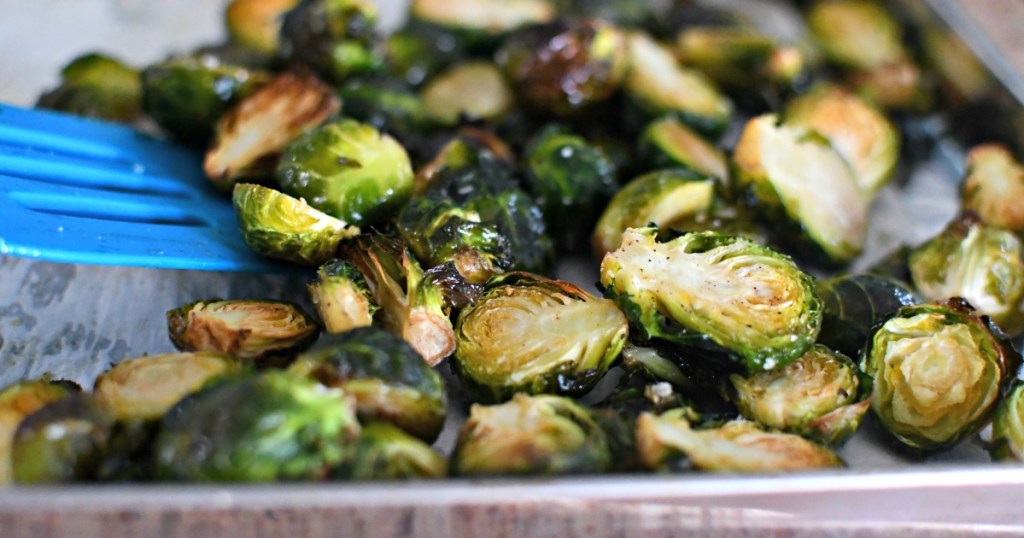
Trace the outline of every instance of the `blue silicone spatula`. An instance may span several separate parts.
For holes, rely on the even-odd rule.
[[[60,262],[134,266],[159,268],[278,273],[292,271],[288,266],[258,256],[243,242],[230,198],[216,192],[202,172],[200,155],[120,125],[78,118],[63,114],[0,104],[0,253]]]

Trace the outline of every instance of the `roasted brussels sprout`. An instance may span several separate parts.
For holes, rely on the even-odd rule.
[[[19,483],[47,483],[91,480],[96,478],[104,459],[114,422],[114,418],[92,397],[83,393],[78,393],[50,402],[25,418],[18,427],[11,450],[11,460],[14,480]]]
[[[359,234],[360,229],[308,206],[304,201],[260,185],[239,183],[233,189],[233,202],[245,243],[256,252],[265,256],[304,265],[316,265],[331,259],[339,243],[345,239]]]
[[[403,82],[385,78],[373,78],[369,79],[351,79],[337,91],[345,105],[345,115],[361,122],[368,124],[397,139],[409,153],[413,161],[422,161],[433,155],[419,155],[424,151],[437,149],[430,146],[434,143],[436,125],[429,117],[423,102],[419,95]]]
[[[308,71],[288,71],[277,76],[254,93],[242,100],[218,120],[215,139],[204,157],[204,171],[218,189],[229,193],[240,178],[267,180],[273,177],[276,159],[287,143],[304,131],[317,126],[340,109],[340,103],[331,87],[323,83]]]
[[[341,245],[339,251],[340,256],[354,265],[364,277],[376,303],[380,309],[375,315],[382,327],[407,341],[431,366],[435,365],[453,352],[455,347],[455,337],[445,304],[444,290],[439,284],[427,276],[417,261],[402,242],[386,236],[371,234],[360,236]]]
[[[843,158],[827,141],[804,127],[782,123],[771,113],[751,119],[744,128],[734,153],[735,174],[732,180],[748,202],[767,219],[789,225],[776,230],[780,241],[801,247],[799,237],[806,236],[812,246],[809,250],[823,253],[825,265],[847,263],[861,253],[866,239],[868,202],[866,196],[861,192],[856,175]],[[793,234],[793,227],[802,232]]]
[[[720,427],[707,429],[694,429],[682,413],[670,412],[659,416],[647,413],[638,417],[636,438],[639,455],[643,465],[652,470],[666,470],[686,466],[705,471],[749,473],[782,472],[805,469],[839,467],[844,464],[833,451],[797,435],[765,431],[752,422],[741,420],[731,421]]]
[[[556,16],[555,9],[548,0],[412,0],[410,15],[413,19],[451,31],[471,44],[484,44],[521,27],[549,22]]]
[[[501,119],[513,105],[514,97],[506,83],[500,70],[492,63],[480,61],[472,61],[456,65],[430,79],[421,92],[425,112],[429,118],[443,125],[454,125],[463,120],[483,120],[496,121]]]
[[[676,117],[670,115],[652,122],[645,128],[640,140],[641,158],[652,168],[682,167],[703,175],[716,178],[724,184],[728,183],[728,165],[723,152],[688,127]]]
[[[802,126],[824,136],[853,169],[861,191],[870,195],[875,193],[889,181],[898,161],[900,150],[900,135],[895,126],[880,112],[859,98],[837,87],[822,87],[815,91],[795,99],[786,106],[785,124]]]
[[[455,368],[478,400],[502,401],[517,392],[581,395],[588,391],[608,369],[624,345],[628,330],[627,320],[612,301],[595,297],[568,282],[552,280],[526,273],[511,273],[494,279],[488,283],[486,291],[475,303],[461,312],[456,327]]]
[[[902,29],[883,4],[872,0],[827,0],[814,3],[807,14],[806,21],[815,40],[828,59],[837,64],[854,70],[869,70],[905,60],[908,54],[902,43]]]
[[[489,406],[474,404],[470,410],[470,415],[460,431],[451,461],[451,472],[460,476],[501,475],[556,475],[606,472],[611,463],[607,437],[587,409],[569,398],[548,395],[532,396],[520,393],[506,403]]]
[[[906,447],[919,451],[936,450],[951,446],[982,429],[995,408],[1004,382],[1015,374],[1021,357],[994,333],[982,318],[976,316],[970,306],[958,297],[946,302],[903,307],[876,331],[861,357],[860,369],[872,378],[871,409],[881,426]]]
[[[934,105],[933,82],[915,63],[904,61],[883,66],[867,71],[854,73],[848,76],[845,82],[856,93],[868,101],[884,109],[901,112],[918,113],[925,113]]]
[[[609,99],[616,92],[628,69],[625,35],[618,28],[597,19],[575,21],[558,21],[547,25],[530,27],[507,40],[497,56],[509,79],[513,81],[520,97],[538,110],[561,116],[577,115],[592,105]]]
[[[1024,168],[1004,146],[993,144],[983,144],[972,149],[967,157],[967,172],[962,191],[964,209],[974,212],[985,222],[994,226],[1011,230],[1019,234],[1024,231],[1024,206],[1018,202],[1024,198]]]
[[[373,302],[373,296],[364,277],[354,265],[347,261],[335,259],[327,262],[318,269],[316,278],[308,287],[311,299],[327,332],[333,334],[345,332],[358,327],[365,327],[371,325],[373,315],[379,307]]]
[[[76,384],[64,381],[52,381],[47,375],[43,378],[15,383],[0,390],[0,485],[11,483],[13,475],[11,461],[11,453],[16,432],[23,419],[48,404],[65,397],[79,390]]]
[[[793,362],[772,371],[761,372],[745,377],[734,374],[730,376],[732,399],[743,415],[765,427],[821,438],[820,434],[826,434],[824,440],[832,444],[840,443],[854,433],[868,406],[859,404],[859,372],[852,360],[821,345],[816,345]],[[854,420],[841,421],[841,431],[819,431],[823,425],[819,420],[835,411],[855,405],[860,415]]]
[[[816,290],[823,303],[823,320],[818,342],[850,357],[858,357],[861,349],[867,342],[875,327],[888,319],[900,308],[921,302],[917,295],[904,284],[893,279],[872,274],[839,275],[837,277],[817,281]]]
[[[953,30],[935,25],[925,25],[921,30],[920,40],[921,50],[929,66],[940,76],[950,102],[955,106],[978,101],[989,95],[995,81],[984,64]]]
[[[313,378],[328,386],[338,388],[355,398],[357,415],[361,421],[378,420],[389,422],[426,441],[433,442],[443,427],[447,410],[447,397],[442,377],[424,361],[414,348],[399,337],[376,327],[363,327],[330,337],[324,344],[302,354],[290,368],[293,373]]]
[[[1024,383],[1017,380],[999,403],[995,413],[992,425],[992,437],[989,450],[994,460],[1024,461]]]
[[[189,56],[172,58],[145,68],[141,73],[143,102],[143,109],[157,124],[183,143],[199,147],[205,147],[214,134],[216,124],[220,117],[241,99],[257,90],[268,78],[266,73],[223,62],[214,54],[203,54],[196,56]]]
[[[586,241],[593,228],[602,208],[618,188],[612,163],[600,148],[590,144],[584,138],[552,125],[538,133],[527,147],[524,157],[530,189],[536,197],[552,236],[563,252],[585,250]]]
[[[912,250],[907,261],[914,285],[926,300],[937,301],[952,297],[962,297],[981,313],[990,316],[1006,333],[1015,334],[1024,331],[1024,262],[1021,240],[1011,232],[979,222],[975,216],[968,214],[951,223],[939,235]]]
[[[336,477],[355,480],[385,480],[427,478],[443,478],[447,473],[447,461],[443,456],[421,440],[387,422],[370,422],[362,426],[355,456],[350,461],[346,462],[334,473]]]
[[[159,418],[184,397],[202,388],[207,382],[240,369],[241,363],[231,356],[219,352],[199,352],[156,355],[131,359],[119,363],[99,376],[96,381],[93,392],[97,402],[111,412],[117,420],[151,420]]]
[[[641,109],[652,115],[675,114],[685,123],[705,136],[717,137],[724,131],[730,119],[733,109],[731,101],[719,93],[711,81],[698,71],[680,65],[670,51],[643,33],[631,33],[628,38],[628,61],[630,69],[625,81],[625,91]]]
[[[329,389],[318,383],[284,371],[269,371],[258,374],[233,378],[210,386],[182,400],[163,417],[153,448],[157,478],[165,480],[227,481],[254,482],[324,478],[333,469],[354,456],[360,429],[354,411],[354,401],[338,389]]]
[[[376,72],[383,68],[383,54],[377,51],[375,29],[378,12],[370,0],[303,0],[286,14],[281,24],[279,49],[282,57],[291,62],[306,65],[330,81],[340,82],[352,76]]]
[[[282,358],[288,359],[296,353],[310,346],[319,334],[319,327],[310,315],[296,304],[284,301],[241,299],[231,300],[211,299],[196,301],[168,311],[166,315],[170,339],[179,350],[186,351],[225,353],[245,361],[264,362],[273,362]]]
[[[601,283],[607,296],[616,300],[630,320],[634,338],[670,340],[746,369],[751,373],[783,366],[804,354],[816,340],[821,322],[821,303],[814,290],[813,279],[798,268],[790,258],[746,239],[709,232],[689,233],[667,242],[657,242],[655,228],[626,229],[619,249],[606,255],[601,265]]]
[[[98,53],[90,53],[74,59],[61,70],[61,84],[39,96],[37,107],[56,110],[82,116],[126,123],[134,122],[139,115],[142,104],[142,89],[139,71],[110,56]]]
[[[273,55],[279,50],[279,35],[284,15],[298,4],[300,0],[232,0],[225,10],[225,24],[231,39],[238,44],[266,55]]]
[[[293,140],[286,146],[277,169],[277,179],[284,192],[303,199],[311,206],[327,214],[357,226],[382,224],[394,215],[408,199],[412,190],[413,174],[409,158],[404,148],[388,135],[384,135],[371,126],[348,119],[340,119],[311,130]]]

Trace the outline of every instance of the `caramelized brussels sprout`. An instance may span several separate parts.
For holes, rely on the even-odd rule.
[[[444,457],[421,440],[411,436],[393,425],[385,422],[370,422],[362,426],[355,457],[345,463],[333,474],[337,477],[356,480],[386,480],[428,478],[443,478],[447,473],[447,462]]]
[[[925,113],[934,105],[932,80],[915,64],[908,60],[886,65],[867,71],[853,73],[848,76],[846,82],[856,93],[868,101],[886,110],[903,111],[914,113]]]
[[[1024,383],[1016,381],[999,403],[995,413],[992,425],[992,438],[989,450],[994,460],[1024,461]]]
[[[202,54],[197,56],[175,57],[145,68],[141,73],[143,102],[143,110],[161,127],[183,143],[198,147],[205,147],[214,134],[216,124],[220,117],[241,99],[257,90],[268,78],[266,73],[223,62],[214,54]]]
[[[506,34],[521,27],[550,22],[556,15],[554,8],[548,0],[412,0],[410,15],[416,20],[428,23],[455,32],[471,42],[486,41]]]
[[[279,35],[284,15],[298,4],[300,0],[232,0],[225,10],[225,24],[232,41],[266,55],[273,55],[279,50]]]
[[[979,101],[988,95],[995,81],[984,64],[953,30],[935,25],[925,25],[921,30],[920,40],[921,50],[929,66],[940,76],[952,104],[957,105]]]
[[[616,300],[629,319],[634,331],[633,337],[665,339],[707,353],[719,360],[745,367],[751,373],[783,366],[804,354],[816,340],[821,322],[821,303],[814,290],[813,279],[798,268],[790,258],[746,239],[709,232],[689,233],[667,242],[656,242],[656,229],[626,229],[619,249],[606,255],[601,265],[601,283],[607,296]]]
[[[357,328],[371,325],[373,315],[379,307],[374,303],[372,294],[364,277],[354,265],[347,261],[335,259],[327,262],[318,269],[316,278],[308,287],[311,299],[327,332],[331,334],[341,333]]]
[[[601,149],[589,143],[582,137],[553,126],[541,131],[532,139],[526,149],[524,157],[530,189],[537,199],[550,233],[562,251],[585,251],[586,240],[591,232],[602,208],[618,188],[614,175],[613,165]]]
[[[922,302],[906,285],[893,279],[872,274],[841,275],[816,282],[816,290],[823,303],[823,314],[822,327],[818,342],[850,357],[857,357],[876,326],[888,319],[900,308]]]
[[[44,406],[78,391],[77,385],[64,381],[52,381],[47,375],[42,378],[15,383],[0,390],[0,486],[12,482],[13,474],[11,453],[16,432],[24,418],[34,413]]]
[[[744,196],[766,219],[789,225],[778,231],[780,241],[793,243],[805,236],[812,249],[822,252],[827,263],[847,263],[861,253],[866,239],[868,202],[860,188],[856,176],[844,159],[828,142],[804,127],[780,123],[775,115],[768,114],[754,118],[747,123],[736,146],[734,154],[735,175],[733,180]],[[792,234],[793,228],[802,231]]]
[[[225,353],[245,361],[265,362],[289,357],[311,345],[319,334],[319,328],[311,316],[294,303],[283,301],[241,299],[237,300],[210,299],[196,301],[168,311],[166,315],[170,339],[179,350],[186,351]]]
[[[338,89],[338,93],[345,105],[345,115],[372,126],[380,131],[396,138],[406,149],[414,161],[423,160],[417,153],[422,147],[431,146],[436,125],[429,117],[423,102],[419,95],[403,82],[385,78],[374,78],[370,79],[352,79]]]
[[[243,99],[218,120],[215,139],[204,157],[204,171],[218,189],[229,193],[240,178],[269,179],[273,177],[274,162],[287,143],[306,130],[317,126],[340,109],[340,103],[331,87],[323,83],[308,71],[288,71],[277,76],[253,94]]]
[[[627,320],[612,301],[595,297],[568,282],[547,279],[526,273],[511,273],[494,279],[488,283],[485,293],[475,303],[461,312],[456,327],[455,368],[475,396],[488,401],[502,401],[517,392],[583,395],[604,375],[624,345],[628,330]]]
[[[618,28],[597,19],[570,22],[561,20],[547,25],[528,28],[508,40],[497,56],[509,79],[513,81],[519,96],[536,109],[562,116],[577,115],[592,105],[609,99],[616,92],[628,69],[625,36]]]
[[[813,436],[815,421],[842,408],[856,406],[862,416],[867,410],[867,406],[858,405],[859,383],[857,366],[846,356],[832,351],[821,345],[816,345],[803,355],[792,362],[773,371],[761,372],[745,377],[734,374],[729,377],[733,389],[732,399],[743,415],[765,427]],[[854,433],[859,424],[859,420],[845,421],[841,432],[829,432],[828,441],[832,444],[840,442]]]
[[[641,158],[648,163],[651,168],[681,167],[703,175],[716,178],[724,184],[728,183],[728,167],[725,155],[722,151],[688,127],[676,117],[668,116],[649,123],[640,139]]]
[[[351,76],[376,72],[383,67],[383,56],[375,49],[376,43],[375,28],[378,12],[370,0],[303,0],[286,14],[281,24],[279,49],[282,57],[291,62],[306,65],[328,80],[339,82]]]
[[[331,259],[338,245],[342,240],[359,234],[359,229],[313,208],[301,200],[260,185],[240,183],[233,189],[233,202],[245,243],[256,252],[264,256],[305,265],[316,265]]]
[[[364,277],[379,309],[376,316],[382,327],[405,340],[433,367],[454,351],[455,337],[445,304],[444,290],[439,284],[427,276],[417,261],[402,242],[382,235],[373,234],[360,236],[341,245],[339,251],[341,257],[354,265]]]
[[[1024,206],[1018,202],[1024,198],[1024,167],[1014,157],[1006,147],[995,144],[983,144],[972,149],[967,157],[967,172],[962,191],[963,205],[966,210],[973,211],[985,222],[994,226],[1011,230],[1019,234],[1024,231]]]
[[[166,480],[261,482],[276,480],[316,479],[326,477],[331,470],[354,456],[360,429],[354,410],[354,401],[338,389],[329,389],[318,383],[283,371],[267,371],[259,374],[237,377],[212,385],[182,400],[163,417],[154,445],[156,477]]]
[[[42,94],[39,98],[36,106],[83,116],[131,124],[139,115],[142,104],[142,89],[139,71],[110,56],[98,53],[89,53],[74,59],[61,70],[61,82],[57,87]]]
[[[52,401],[25,418],[18,427],[11,450],[11,461],[14,481],[25,484],[82,481],[95,479],[103,462],[115,419],[92,397],[82,392]]]
[[[882,3],[871,0],[828,0],[815,2],[807,14],[807,24],[818,45],[830,61],[845,67],[858,70],[868,70],[905,60],[908,54],[903,45],[901,27]]]
[[[996,336],[983,319],[976,316],[970,306],[963,299],[955,298],[946,302],[904,307],[878,329],[862,354],[860,369],[872,378],[871,409],[881,426],[906,447],[920,451],[936,450],[951,446],[981,430],[996,407],[1003,383],[1014,375],[1020,363],[1020,356]]]
[[[286,146],[277,169],[277,179],[285,193],[304,199],[311,206],[327,214],[357,226],[382,224],[395,215],[411,194],[413,179],[411,164],[404,148],[389,136],[382,134],[371,126],[348,119],[341,119],[311,130],[293,140]]]
[[[821,468],[842,467],[843,463],[833,451],[797,435],[765,431],[752,422],[741,420],[731,421],[717,428],[693,430],[688,419],[674,411],[658,416],[648,413],[641,415],[637,421],[636,439],[641,462],[651,470],[668,469],[679,466],[678,460],[682,459],[695,469],[718,472],[769,473]]]
[[[374,420],[386,421],[428,442],[434,441],[443,427],[447,410],[447,397],[443,381],[439,373],[430,367],[411,346],[400,338],[384,330],[373,327],[363,327],[330,338],[324,344],[302,354],[290,368],[291,372],[316,379],[327,386],[338,388],[355,398],[357,415],[361,421]]]
[[[643,33],[633,33],[628,36],[628,61],[630,69],[625,81],[625,91],[641,109],[652,115],[675,114],[685,123],[702,134],[711,137],[717,137],[725,130],[733,110],[732,102],[719,93],[711,81],[698,71],[680,65],[670,51]]]
[[[990,226],[978,221],[975,216],[968,214],[953,222],[936,237],[912,250],[909,256],[908,265],[914,285],[926,300],[936,301],[952,297],[962,297],[981,313],[989,316],[1005,331],[1013,335],[1024,331],[1024,263],[1021,240],[1011,232]]]
[[[421,92],[425,112],[428,117],[443,125],[454,125],[463,120],[483,120],[496,121],[501,119],[513,105],[514,97],[506,83],[500,70],[492,62],[472,61],[456,65],[430,79]]]
[[[900,149],[900,135],[895,126],[880,112],[859,98],[837,87],[822,87],[815,91],[795,99],[786,106],[785,124],[802,126],[824,136],[853,169],[861,191],[870,195],[875,193],[889,181],[898,161]]]
[[[547,395],[531,396],[519,393],[506,403],[489,406],[474,404],[470,410],[470,415],[460,431],[451,461],[451,472],[460,476],[503,475],[557,475],[596,473],[608,470],[611,458],[606,435],[587,409],[569,398]]]
[[[157,419],[184,397],[202,388],[207,382],[240,369],[240,363],[230,355],[214,352],[191,352],[140,357],[121,362],[99,376],[95,383],[93,393],[98,403],[110,411],[117,420],[148,420]]]
[[[806,62],[799,49],[792,47],[781,47],[773,39],[750,28],[714,26],[698,26],[685,29],[676,38],[677,52],[683,64],[698,69],[732,94],[741,97],[751,96],[758,91],[771,91],[775,93],[786,93],[808,76]]]

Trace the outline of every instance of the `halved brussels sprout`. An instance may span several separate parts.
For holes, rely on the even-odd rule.
[[[13,477],[11,453],[16,432],[23,419],[46,405],[80,390],[77,385],[64,381],[52,381],[47,375],[43,378],[15,383],[0,390],[0,485],[9,484]]]
[[[953,30],[929,23],[921,28],[921,50],[929,66],[939,74],[950,98],[954,105],[978,101],[989,95],[995,81],[986,67],[975,54]]]
[[[461,429],[451,460],[451,472],[459,476],[504,475],[556,475],[598,473],[608,470],[611,458],[606,435],[587,409],[569,398],[547,395],[531,396],[519,393],[506,403],[488,406],[472,404],[469,417]]]
[[[88,394],[78,393],[52,401],[25,418],[18,427],[11,450],[11,463],[15,482],[26,484],[80,481],[96,479],[103,462],[114,423],[114,417]]]
[[[993,459],[998,461],[1007,460],[1019,462],[1024,461],[1024,383],[1017,380],[999,403],[995,413],[992,425],[992,437],[989,450]]]
[[[310,315],[294,303],[283,301],[243,299],[229,300],[212,299],[195,301],[169,311],[166,315],[170,339],[180,351],[225,353],[245,361],[265,362],[290,357],[311,345],[319,334],[319,327]]]
[[[720,427],[708,429],[692,429],[688,419],[674,411],[658,416],[646,412],[637,419],[636,439],[641,462],[651,470],[667,469],[678,466],[674,460],[685,459],[694,468],[705,471],[751,473],[770,473],[819,468],[843,467],[842,461],[832,450],[796,435],[765,431],[752,422],[743,420],[731,421]]]
[[[399,337],[376,327],[357,328],[330,338],[324,344],[302,354],[290,368],[291,372],[316,379],[327,386],[338,388],[355,398],[357,414],[360,420],[383,420],[429,442],[434,441],[444,425],[447,409],[447,397],[442,377],[422,359],[415,349]]]
[[[469,35],[471,41],[484,38],[473,34],[485,36],[498,36],[522,27],[549,22],[556,16],[555,9],[548,0],[413,0],[410,13],[413,18],[436,25],[440,27]]]
[[[715,177],[724,184],[728,184],[728,167],[725,155],[721,150],[688,127],[676,117],[667,116],[648,124],[641,137],[640,144],[642,158],[652,168],[682,167],[704,175]]]
[[[537,133],[527,146],[524,156],[530,188],[537,200],[551,234],[563,251],[578,251],[586,249],[586,240],[591,232],[602,208],[618,188],[614,173],[614,166],[602,150],[581,137],[555,126],[551,126]]]
[[[1020,356],[991,331],[984,319],[976,316],[970,306],[959,297],[946,302],[905,307],[879,328],[862,354],[860,368],[873,379],[871,409],[881,426],[906,447],[922,451],[936,450],[954,445],[982,428],[996,407],[1003,383],[1014,375],[1020,364]]]
[[[212,53],[193,56],[172,58],[145,68],[141,74],[143,94],[143,109],[156,123],[180,141],[193,146],[204,147],[213,136],[216,123],[223,114],[242,98],[252,93],[262,85],[268,77],[266,73],[223,62]]]
[[[206,154],[203,167],[206,174],[218,189],[229,192],[240,178],[268,179],[273,177],[274,162],[287,143],[304,131],[320,124],[340,109],[340,103],[333,89],[319,80],[311,72],[294,70],[281,73],[250,96],[246,97],[221,117],[217,124],[215,139]]]
[[[880,112],[859,98],[838,87],[822,87],[815,91],[796,98],[787,105],[785,113],[785,123],[804,127],[823,135],[847,162],[855,173],[860,190],[869,195],[874,194],[890,180],[895,168],[900,154],[900,135],[895,126]]]
[[[893,279],[872,274],[856,274],[839,276],[817,281],[816,290],[823,303],[823,320],[818,342],[850,357],[856,357],[867,342],[875,327],[886,320],[902,307],[920,303],[920,299],[908,286]]]
[[[472,61],[456,65],[430,79],[421,92],[425,112],[428,117],[444,125],[455,125],[463,119],[498,121],[513,107],[514,97],[501,72],[493,63],[481,61]]]
[[[733,368],[715,368],[715,366],[671,345],[656,345],[652,342],[647,345],[626,344],[622,352],[622,366],[631,374],[638,375],[650,383],[668,383],[673,389],[683,393],[688,398],[701,400],[704,404],[710,397],[716,400],[721,400],[720,390]]]
[[[677,114],[682,121],[706,136],[716,137],[722,133],[728,124],[733,110],[733,104],[727,98],[720,94],[711,81],[698,71],[680,65],[670,51],[643,33],[633,33],[628,36],[628,61],[630,69],[625,81],[625,91],[639,106],[650,114],[657,115],[668,113]]]
[[[248,246],[261,255],[304,265],[316,265],[331,259],[339,243],[345,239],[359,234],[359,228],[323,213],[308,205],[304,201],[260,185],[239,183],[234,187],[232,199],[239,222],[243,238]]]
[[[413,174],[408,155],[402,146],[389,136],[382,134],[371,126],[348,119],[340,119],[311,130],[293,140],[286,146],[277,169],[277,178],[284,192],[303,199],[311,206],[334,217],[358,226],[383,224],[396,214],[409,198],[412,190]]]
[[[225,10],[225,24],[231,39],[245,47],[255,50],[263,54],[272,55],[278,51],[279,45],[279,35],[284,15],[298,4],[300,0],[232,0]]]
[[[345,463],[334,473],[336,477],[355,480],[386,480],[428,478],[444,478],[447,473],[447,461],[442,455],[418,438],[413,437],[391,424],[384,422],[369,422],[362,426],[355,456],[350,461]]]
[[[402,144],[409,154],[412,162],[420,162],[430,158],[436,149],[437,125],[430,118],[420,96],[404,82],[386,78],[373,78],[371,79],[351,79],[338,89],[338,93],[344,103],[344,112],[346,116],[373,126],[382,132],[392,136]]]
[[[761,372],[745,377],[733,374],[729,378],[733,388],[732,399],[744,416],[768,428],[782,430],[806,435],[812,433],[813,424],[819,419],[840,409],[857,405],[859,393],[858,369],[852,360],[821,345],[816,345],[803,355],[790,363],[773,371]],[[829,443],[838,443],[854,433],[860,420],[843,422],[843,431],[829,435]],[[867,410],[867,406],[858,406],[861,418]]]
[[[882,3],[872,0],[827,0],[814,3],[806,17],[809,28],[818,45],[829,60],[839,65],[858,70],[868,70],[905,60],[909,55],[903,45],[901,27]]]
[[[621,248],[606,255],[601,265],[601,283],[607,296],[615,299],[629,318],[636,337],[665,339],[719,356],[714,359],[742,365],[751,373],[783,366],[804,354],[816,341],[821,321],[821,303],[815,292],[812,277],[801,271],[789,257],[746,239],[709,232],[689,233],[665,243],[657,243],[655,228],[629,229],[623,234]]]
[[[939,235],[912,250],[909,256],[908,265],[914,285],[926,300],[937,301],[952,297],[962,297],[981,313],[989,316],[1006,332],[1014,335],[1024,330],[1024,248],[1019,238],[1010,231],[986,225],[968,214],[952,222]]]
[[[383,55],[377,52],[375,29],[377,13],[374,3],[368,0],[304,0],[285,14],[281,25],[279,49],[282,57],[291,62],[306,65],[327,79],[337,83],[351,76],[376,72],[383,67]]]
[[[851,73],[844,82],[856,93],[868,101],[886,110],[905,111],[913,113],[925,113],[934,105],[932,80],[917,65],[910,61],[904,61],[886,65],[867,71]]]
[[[110,411],[117,420],[150,420],[159,418],[184,397],[198,390],[211,380],[239,370],[241,363],[230,355],[214,352],[193,352],[148,356],[122,361],[99,376],[95,383],[93,393],[98,403]]]
[[[354,265],[347,261],[335,259],[327,262],[317,270],[317,277],[308,287],[311,299],[327,332],[331,334],[341,333],[357,328],[371,325],[373,315],[379,307],[373,302],[373,296],[364,277]]]
[[[353,398],[340,391],[283,371],[267,371],[262,373],[234,378],[212,385],[182,400],[163,417],[154,445],[156,477],[165,480],[220,481],[257,482],[324,478],[336,467],[354,456],[360,429],[355,415]]]
[[[425,274],[422,268],[403,243],[385,236],[373,234],[360,236],[354,240],[342,244],[339,250],[341,257],[352,263],[365,278],[376,303],[380,308],[376,316],[382,327],[407,341],[433,367],[455,350],[455,338],[453,328],[445,307],[445,298],[443,288]]]
[[[459,130],[457,136],[446,143],[416,174],[414,189],[415,195],[436,194],[460,203],[482,196],[492,195],[517,188],[518,183],[515,177],[515,156],[507,145],[491,132],[484,129],[472,129],[464,128]]]
[[[513,81],[520,97],[537,109],[561,116],[577,115],[589,106],[609,99],[616,92],[628,69],[625,37],[620,29],[597,19],[574,21],[559,21],[547,25],[528,28],[507,40],[497,57],[509,79]]]
[[[112,57],[98,53],[90,53],[74,59],[61,69],[61,82],[57,87],[42,94],[38,100],[36,107],[56,110],[82,116],[126,123],[134,122],[139,115],[142,105],[142,84],[139,71]]]
[[[475,396],[490,401],[504,400],[517,392],[581,395],[588,391],[606,372],[624,345],[628,330],[627,319],[612,301],[596,297],[568,282],[548,279],[526,273],[512,273],[493,279],[488,283],[485,293],[472,305],[460,312],[456,328],[457,344],[454,357],[456,369]]]
[[[746,195],[742,197],[753,203],[756,210],[771,220],[788,221],[802,230],[813,244],[833,263],[847,263],[861,253],[866,239],[868,202],[861,190],[856,176],[842,156],[815,132],[801,126],[784,124],[772,113],[749,120],[734,150],[735,184]],[[778,229],[782,241],[793,242],[795,238]]]
[[[964,208],[975,212],[986,223],[1019,233],[1024,231],[1024,204],[1019,203],[1024,197],[1024,167],[1005,146],[994,144],[983,144],[973,148],[968,155],[966,163],[967,171],[962,190],[963,204]]]

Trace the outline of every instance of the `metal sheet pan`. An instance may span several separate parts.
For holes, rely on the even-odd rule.
[[[969,442],[923,461],[910,462],[887,448],[881,434],[868,425],[840,452],[851,468],[837,472],[758,477],[700,475],[618,476],[547,480],[505,480],[388,484],[290,484],[259,486],[132,485],[11,488],[0,491],[0,536],[72,535],[77,536],[411,536],[571,536],[672,535],[684,530],[706,535],[758,535],[765,531],[792,536],[895,534],[914,536],[940,536],[970,533],[1024,535],[1024,515],[1017,501],[1024,493],[1024,467],[991,464],[980,442]],[[94,377],[117,361],[137,355],[171,351],[161,320],[167,309],[201,296],[305,297],[303,280],[284,277],[54,264],[0,255],[0,384],[49,372],[90,386]],[[930,158],[913,166],[903,187],[886,190],[873,208],[872,233],[863,265],[900,242],[916,243],[938,230],[955,212],[961,145],[952,137],[942,139]],[[1023,76],[964,9],[965,0],[925,0],[926,7],[960,34],[1002,83],[1002,93],[1024,99]],[[574,260],[559,266],[559,276],[591,283],[593,269],[586,260]],[[438,446],[450,448],[458,416],[448,426]],[[730,1],[748,7],[756,3]]]

